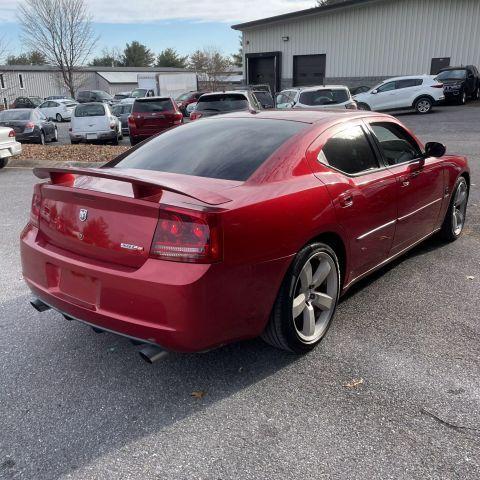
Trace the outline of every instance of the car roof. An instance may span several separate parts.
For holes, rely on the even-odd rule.
[[[208,117],[204,120],[227,118],[251,118],[281,120],[294,121],[313,124],[328,124],[338,120],[345,121],[372,116],[373,117],[382,117],[386,119],[392,119],[390,115],[374,112],[359,110],[354,111],[333,109],[316,110],[300,109],[269,109],[258,111],[244,111],[232,112]]]
[[[451,66],[442,68],[440,71],[458,70],[464,70],[468,68],[472,68],[474,66],[470,65],[465,65],[461,66]]]
[[[38,110],[35,108],[14,108],[10,109],[6,109],[2,111],[8,111],[25,112],[33,112],[34,110]]]
[[[245,95],[249,93],[249,91],[247,90],[226,90],[224,91],[206,92],[201,96],[206,95],[214,95],[233,94],[243,94]]]
[[[294,87],[284,89],[281,91],[314,91],[322,89],[344,89],[348,90],[348,87],[344,85],[313,85],[315,86]]]
[[[135,102],[139,101],[140,102],[145,102],[159,100],[171,100],[171,97],[165,96],[154,96],[152,97],[145,97],[135,98]]]
[[[418,75],[414,75],[404,76],[394,77],[385,79],[380,83],[384,83],[392,81],[403,80],[412,79],[425,78],[429,79],[434,77],[434,75],[424,74],[420,74]]]

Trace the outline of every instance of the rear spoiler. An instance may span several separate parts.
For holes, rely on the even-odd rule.
[[[74,168],[57,168],[42,167],[33,169],[34,175],[41,179],[50,178],[52,184],[58,184],[67,183],[73,180],[72,176],[83,176],[96,177],[129,183],[132,185],[133,193],[135,198],[148,200],[152,196],[160,194],[164,190],[180,194],[200,201],[210,205],[221,205],[232,201],[232,200],[214,192],[198,187],[194,187],[188,182],[182,182],[174,179],[158,180],[147,180],[128,175],[124,175],[119,169]]]

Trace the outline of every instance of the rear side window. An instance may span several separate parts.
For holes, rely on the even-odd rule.
[[[417,158],[421,155],[421,150],[415,141],[406,131],[396,124],[385,122],[383,123],[373,123],[370,125],[374,134],[377,139],[384,157],[389,165],[394,165],[410,161]]]
[[[105,109],[103,104],[85,104],[83,105],[78,105],[75,109],[75,114],[74,112],[75,117],[84,117],[105,116]]]
[[[342,131],[331,137],[324,146],[318,157],[319,161],[348,174],[356,174],[378,168],[379,164],[361,126],[355,126]]]
[[[197,111],[203,111],[224,112],[248,109],[249,105],[248,101],[243,94],[223,94],[221,95],[204,95],[200,98],[196,108]]]
[[[304,105],[319,106],[326,105],[343,103],[349,100],[350,96],[346,89],[319,89],[321,90],[301,92],[299,102]]]
[[[174,109],[171,99],[157,99],[153,100],[135,100],[132,111],[136,113],[156,112],[171,111]]]
[[[422,85],[423,81],[422,79],[406,79],[404,80],[398,80],[396,83],[396,89],[400,89],[418,86]]]
[[[289,121],[243,118],[225,118],[223,119],[207,119],[187,124],[167,131],[149,141],[116,163],[114,161],[106,166],[152,170],[230,180],[244,181],[276,150],[290,138],[310,124]]]

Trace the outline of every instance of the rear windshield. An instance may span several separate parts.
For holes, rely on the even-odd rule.
[[[314,91],[305,91],[300,94],[299,103],[306,105],[318,106],[323,105],[337,104],[345,102],[349,100],[349,95],[346,89],[321,89]]]
[[[113,98],[111,95],[106,92],[102,91],[95,91],[93,92],[97,98],[105,99],[108,100],[112,100]]]
[[[152,112],[158,112],[169,111],[173,110],[173,105],[170,99],[150,99],[148,100],[136,100],[133,106],[132,111],[137,113]]]
[[[29,120],[32,111],[23,111],[13,110],[10,110],[6,111],[0,112],[0,119],[1,121],[10,120],[14,121],[17,120]]]
[[[464,69],[457,69],[455,70],[447,70],[440,73],[439,74],[436,78],[439,80],[450,80],[448,79],[457,80],[462,80],[466,78],[466,70]]]
[[[195,109],[198,111],[226,112],[240,110],[248,109],[249,105],[246,97],[242,94],[223,94],[217,95],[203,95],[199,100]]]
[[[189,99],[193,94],[192,92],[188,92],[180,95],[176,98],[177,101],[181,101]]]
[[[83,105],[77,105],[74,113],[75,117],[84,117],[105,116],[105,109],[103,104],[85,104]]]
[[[276,150],[286,141],[309,125],[304,123],[280,120],[239,118],[224,118],[222,119],[207,119],[191,123],[169,130],[146,143],[115,164],[115,160],[106,166],[160,171],[220,179],[244,181]]]
[[[147,91],[147,89],[135,89],[131,92],[130,97],[136,98],[139,97],[143,97],[146,95]]]

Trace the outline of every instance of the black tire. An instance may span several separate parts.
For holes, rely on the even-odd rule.
[[[46,141],[44,132],[42,131],[41,131],[38,139],[38,143],[41,145],[45,145]]]
[[[430,98],[426,97],[421,97],[416,100],[414,104],[414,108],[418,114],[427,114],[431,112],[433,106],[433,102]]]
[[[358,110],[371,111],[371,109],[369,105],[363,102],[359,102],[357,105]]]
[[[79,144],[79,141],[71,140],[70,139],[70,143],[73,145]]]
[[[138,142],[138,140],[134,139],[131,135],[130,137],[130,142],[131,146],[135,146]]]
[[[62,118],[61,114],[57,113],[56,116],[56,121],[59,123],[63,122],[63,116]]]
[[[54,136],[51,141],[52,142],[58,142],[58,131],[56,127],[55,126]]]
[[[7,158],[0,158],[0,169],[3,169],[8,163],[9,159]]]
[[[111,142],[111,144],[115,146],[119,144],[119,139],[117,135]]]
[[[303,248],[294,259],[283,281],[274,304],[267,326],[261,336],[264,341],[277,348],[298,354],[305,353],[313,349],[325,336],[331,324],[339,298],[340,286],[340,267],[336,253],[328,245],[321,243],[313,243]],[[329,258],[329,264],[333,266],[332,273],[332,280],[336,278],[336,294],[332,296],[334,303],[330,310],[328,322],[322,329],[321,336],[310,342],[304,341],[299,335],[292,311],[294,298],[302,270],[307,263],[318,254],[323,255],[325,259]]]
[[[458,101],[459,105],[465,105],[467,102],[467,95],[465,91],[462,91],[460,94]]]
[[[447,242],[452,242],[458,239],[462,235],[464,227],[466,215],[469,192],[468,184],[464,176],[459,176],[452,191],[450,203],[443,222],[440,232],[440,236]],[[457,193],[460,188],[466,188],[466,195],[465,204],[461,211],[463,215],[463,223],[460,231],[455,231],[454,216],[455,202],[457,197]]]
[[[480,98],[480,87],[477,87],[472,95],[472,99],[476,101],[478,101]]]

